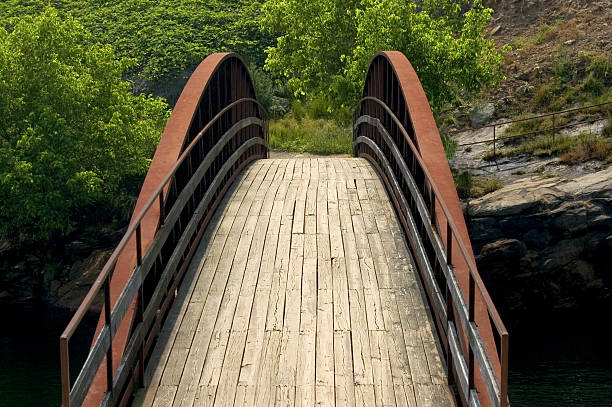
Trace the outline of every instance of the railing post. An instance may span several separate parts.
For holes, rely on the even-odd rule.
[[[137,264],[139,267],[142,263],[142,255],[141,228],[141,224],[139,223],[136,229],[136,242],[137,260]]]
[[[446,301],[447,323],[447,337],[451,328],[450,323],[454,321],[454,314],[452,296],[447,282],[446,287]],[[447,218],[447,226],[446,235],[447,239],[446,252],[447,262],[446,266],[452,273],[452,232],[450,224]],[[447,380],[448,384],[452,384],[452,354],[450,344],[450,340],[447,340],[446,350],[447,358]]]
[[[104,294],[105,302],[104,306],[105,316],[105,324],[108,329],[109,334],[111,338],[112,338],[111,325],[111,306],[110,283],[110,273],[106,278],[104,284]],[[107,391],[112,393],[113,389],[113,368],[112,339],[109,341],[109,347],[106,354],[107,386]]]
[[[61,371],[62,395],[62,407],[70,407],[70,380],[69,357],[69,349],[68,338],[64,337],[60,337],[60,342]]]
[[[466,327],[468,338],[468,347],[469,351],[468,360],[468,386],[470,391],[475,388],[474,381],[474,372],[475,364],[474,353],[471,345],[470,344],[469,336],[471,336],[471,327]],[[468,299],[469,303],[469,325],[473,324],[475,319],[475,280],[470,269],[469,276],[469,295]]]
[[[166,215],[165,212],[164,196],[163,189],[159,194],[160,215],[160,226],[165,224]]]
[[[501,336],[501,343],[500,358],[501,364],[500,368],[501,372],[500,385],[500,407],[506,407],[508,400],[508,369],[509,347],[509,337],[507,333],[506,333]]]
[[[497,126],[493,125],[493,156],[496,157],[496,127]]]
[[[141,282],[138,293],[137,302],[137,322],[142,323],[144,318],[143,289],[143,282]],[[142,386],[144,387],[144,341],[144,331],[143,334],[143,340],[139,346],[139,352],[138,373]],[[137,267],[140,267],[142,264],[142,252],[141,225],[139,224],[136,229],[137,261]],[[161,197],[163,195],[163,191],[160,194]]]

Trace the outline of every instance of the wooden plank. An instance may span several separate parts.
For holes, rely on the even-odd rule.
[[[374,264],[379,288],[392,288],[394,287],[387,263],[387,259],[378,233],[367,234]]]
[[[317,234],[317,253],[318,259],[317,268],[318,288],[321,289],[332,290],[333,286],[332,277],[330,245],[329,235],[323,234]]]
[[[372,289],[364,288],[364,295],[365,299],[367,320],[368,324],[368,328],[370,331],[383,330],[385,329],[381,302],[378,289]]]
[[[298,189],[296,193],[296,198],[293,221],[293,228],[292,233],[297,234],[305,233],[304,232],[305,212],[306,200],[308,185],[308,179],[303,179],[299,184]]]
[[[279,351],[278,371],[276,381],[276,385],[294,387],[296,383],[296,375],[298,356],[299,337],[300,335],[299,330],[283,329]]]
[[[288,268],[287,286],[287,290],[301,290],[302,268],[303,264],[304,234],[292,234],[291,239],[290,256]]]
[[[340,332],[334,332],[335,382],[335,404],[337,407],[346,406],[355,406],[355,393],[353,375],[353,357],[351,347],[350,331],[342,331]]]
[[[302,275],[301,300],[300,317],[300,332],[314,332],[316,329],[317,299],[317,258],[316,235],[305,235],[304,240],[304,259]]]
[[[328,188],[327,185],[327,181],[323,180],[319,180],[317,187],[317,203],[316,214],[317,234],[329,234],[329,228],[327,207],[328,203],[327,192]]]
[[[328,220],[330,240],[330,253],[332,258],[344,256],[344,252],[338,205],[336,186],[336,182],[328,182],[327,195]]]
[[[368,234],[366,232],[364,223],[362,215],[355,215],[351,217],[356,241],[355,243],[356,247],[356,252],[359,258],[372,258]]]
[[[213,407],[214,403],[214,399],[216,394],[216,386],[200,385],[194,402],[194,406],[203,407]]]
[[[214,405],[221,407],[230,407],[234,405],[234,400],[236,393],[237,384],[239,376],[241,363],[245,345],[247,333],[246,331],[233,331],[229,338],[225,355],[223,359],[223,364],[217,388],[217,392]]]
[[[316,217],[317,211],[317,192],[318,182],[311,179],[308,186],[306,203],[305,210],[304,229],[304,233],[312,234],[316,234],[317,228],[317,221]]]
[[[394,386],[400,386],[404,392],[403,385],[412,385],[412,379],[408,357],[406,351],[406,347],[400,319],[394,290],[381,290],[380,294],[383,307],[383,317],[386,329],[388,333],[386,337],[393,378],[393,382]],[[407,398],[404,394],[403,399]]]
[[[314,180],[318,180],[320,176],[319,174],[319,170],[318,163],[317,159],[310,159],[310,179]]]
[[[370,384],[369,385],[363,384],[355,384],[355,389],[356,407],[377,407],[375,399],[374,385]]]
[[[369,338],[364,299],[363,293],[357,290],[349,290],[350,311],[351,319],[351,336],[353,360],[354,378],[355,384],[360,385],[373,385],[372,366]],[[372,389],[372,397],[373,395],[373,387]]]
[[[361,273],[360,262],[358,259],[352,258],[346,258],[346,264],[348,284],[349,289],[359,290],[363,290],[363,285]]]
[[[286,180],[291,180],[295,178],[293,178],[295,163],[296,159],[289,159],[287,163],[287,165],[285,169],[284,178]]]
[[[287,282],[291,243],[291,223],[281,223],[281,227],[279,233],[278,244],[275,258],[275,262],[268,310],[266,326],[266,330],[282,330],[285,302],[285,293]]]
[[[372,364],[375,394],[377,405],[386,406],[395,406],[395,396],[391,369],[391,365],[387,348],[387,342],[385,337],[388,333],[384,331],[370,331],[370,346],[372,357]]]
[[[332,159],[328,158],[324,159],[327,175],[327,179],[330,180],[336,180],[337,178],[335,169],[333,163]]]
[[[317,395],[317,404],[319,399],[318,394],[318,386],[327,386],[331,384],[333,388],[334,376],[333,336],[333,309],[332,294],[331,290],[318,289],[317,299],[316,355],[316,373]]]
[[[267,407],[274,404],[276,389],[276,379],[278,363],[278,356],[280,345],[281,331],[267,331],[265,334],[265,346],[260,362],[257,385],[255,389],[254,400],[250,405],[255,406]]]
[[[316,331],[304,331],[300,333],[298,361],[297,367],[296,384],[298,387],[302,386],[302,391],[304,392],[313,391],[312,398],[314,401],[314,385],[316,382],[315,370],[316,356],[315,352],[316,344]]]
[[[275,401],[274,406],[277,407],[293,407],[295,404],[295,386],[288,386],[280,385],[276,387]]]
[[[334,331],[345,331],[350,330],[350,319],[348,293],[348,283],[346,269],[346,265],[343,257],[337,257],[332,259],[333,294],[334,327]]]
[[[153,403],[153,407],[163,407],[167,406],[172,405],[176,391],[177,391],[177,387],[175,386],[161,385],[157,390],[155,399]]]

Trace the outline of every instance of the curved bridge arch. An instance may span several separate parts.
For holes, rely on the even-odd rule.
[[[137,380],[143,380],[144,365],[183,275],[209,221],[232,181],[249,162],[268,156],[267,113],[258,101],[246,64],[237,53],[219,53],[207,57],[196,69],[187,83],[169,119],[141,189],[128,229],[60,338],[62,378],[62,401],[64,406],[83,405],[91,406],[127,404]],[[69,342],[96,296],[104,292],[104,304],[90,353],[77,379],[70,385]]]
[[[368,159],[377,169],[386,185],[416,260],[435,318],[438,333],[445,350],[449,379],[454,376],[464,405],[482,405],[505,406],[507,401],[508,334],[478,273],[460,204],[438,130],[426,97],[417,75],[407,58],[399,51],[378,52],[371,61],[366,77],[361,100],[354,113],[354,154]]]

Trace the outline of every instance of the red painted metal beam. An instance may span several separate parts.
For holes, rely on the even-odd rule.
[[[194,125],[199,128],[202,124],[196,124],[199,105],[208,101],[200,101],[214,74],[227,59],[232,58],[239,60],[242,65],[246,66],[240,55],[233,53],[218,53],[209,56],[197,67],[186,84],[168,121],[146,176],[134,209],[130,225],[152,195],[170,171],[189,142],[190,132]],[[119,258],[111,280],[111,303],[114,305],[136,266],[136,238],[131,238]],[[135,318],[136,300],[131,306],[112,343],[113,359],[113,367],[115,372],[123,356]],[[160,207],[159,201],[148,210],[141,223],[141,232],[142,252],[144,253],[152,242],[160,222]],[[107,390],[107,380],[106,363],[104,362],[98,371],[83,404],[88,407],[96,407],[100,405]],[[239,81],[240,89],[231,89],[231,97],[235,100],[245,97],[256,98],[248,73],[244,81]],[[104,323],[104,310],[102,310],[94,338],[98,335]]]
[[[404,54],[398,51],[383,51],[376,54],[372,59],[364,87],[363,96],[373,96],[383,100],[388,104],[399,108],[395,113],[410,133],[424,163],[448,210],[453,222],[457,228],[457,235],[468,252],[469,260],[475,264],[472,248],[459,199],[438,130],[428,100],[417,75],[411,64]],[[493,332],[484,298],[477,293],[475,297],[475,320],[498,378],[501,378],[501,369]],[[456,276],[466,299],[470,290],[469,270],[466,260],[458,250],[453,250],[451,256]],[[438,223],[438,232],[444,245],[448,246],[447,237],[446,218],[438,202],[433,209]],[[479,394],[480,403],[484,406],[492,406],[480,372],[476,368],[475,386]],[[390,73],[385,70],[385,65],[374,62],[380,58],[386,60],[391,68],[401,95],[390,85]],[[404,106],[399,99],[405,101],[405,112],[398,106]],[[453,238],[453,246],[457,247],[457,241]],[[467,361],[467,351],[465,355]]]

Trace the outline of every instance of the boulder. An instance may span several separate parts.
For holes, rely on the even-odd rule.
[[[609,259],[612,246],[612,167],[573,179],[534,177],[521,179],[481,198],[470,200],[465,211],[470,237],[480,272],[496,304],[502,313],[508,311],[518,318],[528,317],[530,310],[579,310],[594,304],[604,306],[612,304],[612,271]]]
[[[477,106],[470,110],[469,115],[472,126],[482,126],[492,119],[495,113],[495,107],[493,103],[487,103]]]

